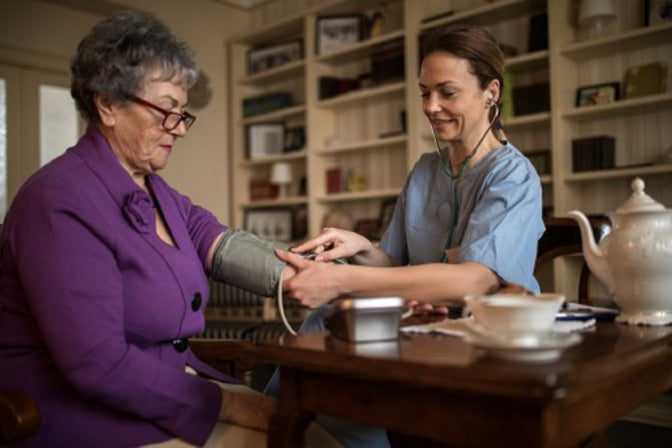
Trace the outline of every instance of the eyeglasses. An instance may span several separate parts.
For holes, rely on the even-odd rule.
[[[184,122],[187,131],[195,121],[197,117],[185,111],[181,114],[169,111],[143,99],[136,96],[129,96],[129,100],[133,102],[150,108],[164,115],[164,119],[162,123],[163,128],[167,131],[172,131],[178,127],[181,122]]]

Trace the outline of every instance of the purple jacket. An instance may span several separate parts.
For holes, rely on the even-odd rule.
[[[179,352],[172,341],[201,333],[204,328],[203,309],[208,301],[208,285],[204,267],[206,253],[218,234],[227,229],[210,213],[169,187],[161,177],[151,174],[148,179],[177,246],[166,245],[156,234],[152,199],[131,180],[98,130],[91,126],[80,142],[34,174],[19,191],[6,217],[0,247],[0,389],[21,389],[36,398],[44,420],[39,433],[24,446],[115,447],[136,446],[178,437],[202,446],[216,423],[222,398],[218,385],[184,371],[187,364],[211,375],[218,375],[198,361],[189,350]]]

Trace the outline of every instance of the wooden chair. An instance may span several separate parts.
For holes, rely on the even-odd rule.
[[[253,349],[254,342],[247,340],[241,340],[201,339],[196,338],[189,341],[190,348],[199,359],[214,367],[221,372],[227,375],[243,380],[245,373],[250,371],[264,360],[261,360]]]
[[[41,422],[41,415],[36,402],[26,394],[18,391],[8,391],[0,390],[0,447],[7,447],[36,433],[40,426]]]
[[[41,425],[41,415],[37,403],[29,396],[22,392],[0,390],[0,448],[10,447],[14,444],[36,433]],[[223,340],[191,339],[190,346],[193,352],[202,360],[209,363],[226,374],[242,379],[245,373],[262,361],[257,358],[252,349],[253,343],[245,340]]]
[[[544,217],[544,223],[547,229],[538,244],[538,253],[535,265],[535,275],[539,272],[540,267],[558,257],[570,255],[582,255],[583,253],[579,226],[574,219],[563,217]],[[606,216],[592,216],[588,218],[596,241],[598,241],[611,231],[611,222]],[[578,288],[578,302],[589,304],[588,283],[590,270],[584,259],[581,271]]]

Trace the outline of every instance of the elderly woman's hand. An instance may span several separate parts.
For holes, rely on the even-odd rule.
[[[226,389],[222,389],[222,403],[219,416],[219,420],[230,422],[242,427],[245,427],[257,430],[267,431],[270,418],[276,410],[276,401],[274,398],[259,394],[238,393],[230,391]]]

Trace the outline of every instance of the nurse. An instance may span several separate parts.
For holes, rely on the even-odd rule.
[[[348,259],[349,265],[308,261],[290,252],[279,252],[279,256],[297,269],[300,273],[284,283],[286,295],[314,309],[340,296],[369,296],[394,295],[427,303],[450,301],[460,302],[464,295],[489,293],[503,282],[518,284],[533,292],[540,291],[533,272],[538,240],[543,232],[541,183],[533,165],[512,143],[505,140],[499,122],[504,65],[504,57],[495,38],[486,29],[465,25],[456,25],[436,30],[424,38],[419,76],[419,88],[423,109],[436,144],[435,150],[424,154],[414,166],[397,201],[390,224],[378,246],[357,233],[335,228],[325,228],[322,233],[294,248],[295,252],[313,251],[317,253],[316,261],[330,261],[340,258]]]
[[[324,331],[324,316],[332,300],[342,296],[401,296],[423,308],[452,302],[459,305],[465,295],[486,293],[496,290],[504,283],[514,284],[533,292],[539,292],[539,286],[533,275],[538,240],[543,232],[541,183],[533,165],[513,144],[505,140],[499,121],[503,83],[504,58],[496,39],[483,28],[465,25],[438,28],[423,38],[419,79],[419,88],[423,109],[436,144],[434,151],[424,154],[414,166],[398,199],[389,225],[378,246],[357,233],[332,227],[325,228],[322,233],[287,252],[277,251],[279,257],[294,267],[299,274],[283,282],[286,296],[316,310],[301,327],[301,332]],[[347,447],[382,448],[390,446],[385,431],[319,415],[317,421]],[[277,371],[266,388],[266,394],[276,395],[278,391]],[[305,259],[296,253],[316,252],[315,261]],[[350,264],[329,263],[344,257]]]

